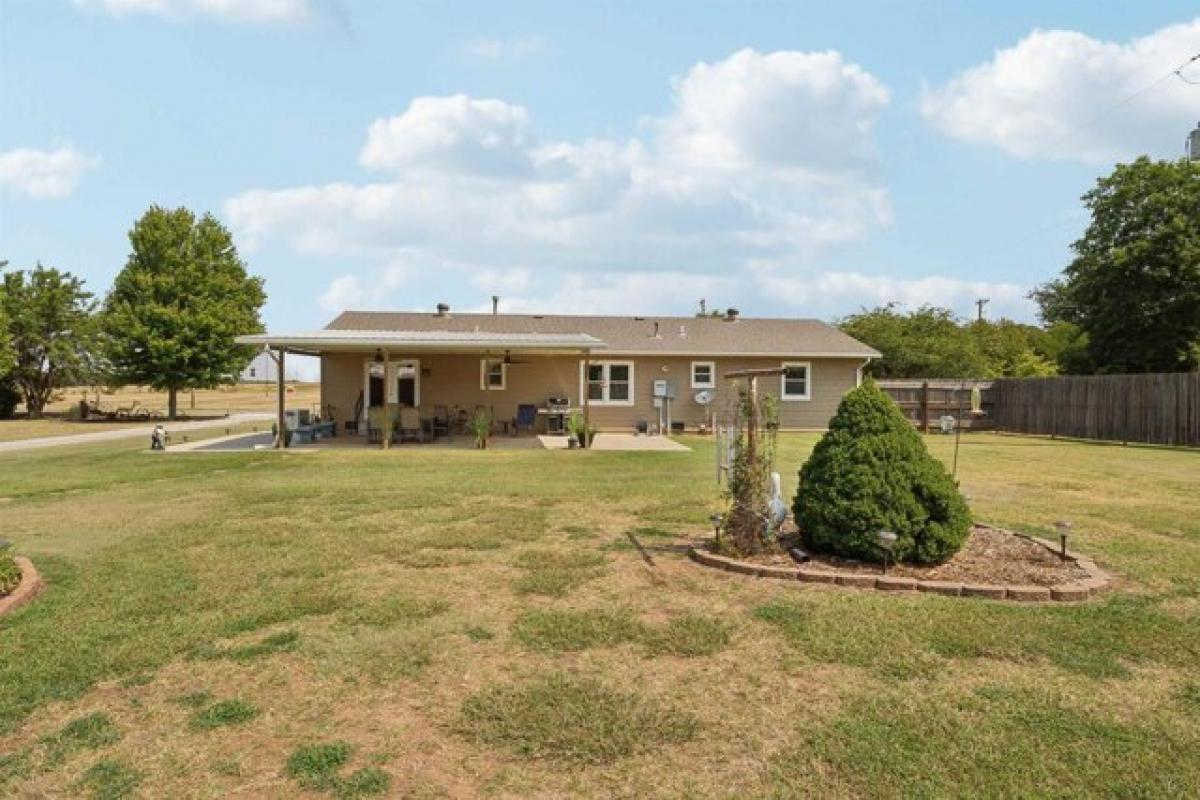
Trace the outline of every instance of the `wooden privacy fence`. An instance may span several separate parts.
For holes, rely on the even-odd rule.
[[[1070,376],[1039,378],[1007,378],[995,380],[992,387],[993,420],[997,429],[1015,432],[1090,439],[1200,447],[1200,373],[1153,373],[1145,374],[1101,376]]]
[[[940,416],[949,415],[961,421],[963,429],[989,429],[993,427],[993,407],[992,380],[956,379],[881,379],[875,383],[894,400],[908,419],[923,430],[927,431],[938,426]],[[977,386],[981,389],[983,415],[975,416],[970,413],[972,389]]]

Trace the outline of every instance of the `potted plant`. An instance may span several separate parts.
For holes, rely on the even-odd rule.
[[[573,449],[577,447],[588,448],[597,431],[596,426],[589,424],[581,412],[574,412],[567,418],[565,427],[568,437],[568,446]]]
[[[476,447],[479,449],[486,449],[488,441],[490,437],[493,420],[490,412],[483,408],[477,408],[467,422],[467,430],[475,437]]]
[[[584,423],[582,414],[578,412],[571,412],[564,421],[564,429],[568,439],[568,449],[576,449],[580,442]]]

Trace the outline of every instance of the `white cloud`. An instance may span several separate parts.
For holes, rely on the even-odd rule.
[[[359,156],[360,163],[369,169],[401,172],[409,170],[487,175],[528,172],[530,165],[528,146],[528,115],[524,108],[493,99],[474,99],[461,94],[448,97],[425,97],[414,99],[406,111],[397,116],[375,120],[368,129],[367,140]]]
[[[0,153],[0,184],[5,185],[16,191],[38,198],[57,198],[69,196],[74,192],[85,173],[97,167],[101,161],[98,157],[86,155],[69,144],[63,144],[52,150],[19,148]]]
[[[354,275],[343,275],[334,279],[327,288],[318,298],[318,304],[324,310],[330,313],[337,313],[346,309],[361,309],[365,304],[366,293],[359,278]]]
[[[637,293],[676,283],[698,288],[720,280],[736,285],[748,261],[810,265],[834,247],[859,240],[892,220],[889,198],[879,175],[874,126],[889,97],[884,85],[835,52],[761,54],[747,49],[715,63],[698,64],[673,83],[671,112],[646,124],[644,136],[621,140],[601,138],[574,141],[540,140],[527,109],[501,100],[456,96],[415,98],[402,113],[372,122],[359,155],[360,165],[381,175],[372,183],[343,182],[273,190],[251,189],[228,199],[224,209],[245,247],[281,242],[303,253],[386,263],[401,253],[424,272],[446,268],[472,286],[505,295],[507,305],[548,303],[554,309],[642,306],[678,291],[678,286],[647,297]],[[548,295],[533,288],[561,284],[569,288]],[[669,281],[651,281],[651,275],[668,275]],[[344,281],[338,291],[350,291],[355,285]]]
[[[872,166],[878,157],[873,131],[876,115],[889,103],[889,92],[881,82],[856,64],[847,63],[839,52],[779,52],[763,55],[747,48],[713,64],[699,63],[675,83],[676,114],[664,122],[668,151],[696,164],[736,169],[758,166],[829,173]]]
[[[796,252],[862,237],[870,229],[891,221],[886,191],[870,173],[874,147],[870,132],[887,93],[878,82],[835,54],[760,54],[743,50],[724,62],[699,65],[676,83],[675,112],[653,124],[651,140],[538,141],[525,109],[504,102],[463,96],[417,98],[399,115],[373,122],[359,157],[365,167],[389,173],[387,181],[360,185],[341,183],[276,190],[250,190],[230,199],[225,207],[236,228],[257,240],[278,236],[306,252],[349,250],[385,255],[397,247],[420,246],[450,258],[481,263],[519,263],[533,267],[570,258],[576,265],[628,270],[681,258],[710,270],[726,268],[744,253]],[[773,103],[777,113],[748,114],[747,103]],[[701,98],[705,87],[721,88],[720,97]],[[716,159],[706,148],[719,149],[725,156]]]
[[[147,13],[162,16],[182,16],[199,15],[257,24],[288,24],[312,22],[321,15],[316,3],[311,0],[75,0],[76,5],[84,7],[98,7],[111,14],[120,15]]]
[[[546,48],[547,43],[544,37],[534,34],[527,34],[504,38],[481,37],[469,40],[463,44],[463,51],[469,55],[479,58],[491,60],[498,60],[508,58],[522,58],[540,52]]]
[[[1103,163],[1147,153],[1170,157],[1182,155],[1181,144],[1197,114],[1196,89],[1173,77],[1109,113],[1108,109],[1125,97],[1148,86],[1197,52],[1200,41],[1199,18],[1186,23],[1170,26],[1125,43],[1101,41],[1075,31],[1038,29],[1010,48],[998,51],[991,60],[967,69],[943,85],[925,90],[921,105],[924,116],[949,135],[963,140],[991,144],[1021,158],[1040,157]]]
[[[348,309],[376,309],[388,307],[393,293],[407,283],[411,275],[411,267],[398,257],[393,262],[364,278],[354,274],[344,274],[333,279],[325,290],[318,297],[318,304],[325,312],[336,313]]]

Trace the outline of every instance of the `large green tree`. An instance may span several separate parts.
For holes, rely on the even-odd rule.
[[[1084,235],[1073,246],[1075,257],[1060,279],[1044,285],[1033,293],[1047,322],[1067,321],[1076,325],[1085,334],[1088,358],[1098,373],[1189,371],[1200,368],[1200,163],[1185,161],[1152,161],[1144,156],[1131,164],[1120,165],[1082,197],[1093,218]]]
[[[31,417],[40,417],[54,390],[70,383],[90,379],[95,371],[95,324],[93,295],[85,290],[83,281],[69,273],[37,264],[32,270],[7,272],[4,276],[0,300],[5,315],[14,358],[10,376],[18,389]]]
[[[186,208],[170,210],[153,205],[135,224],[129,234],[132,251],[105,301],[103,324],[109,360],[116,382],[141,384],[168,391],[168,417],[175,419],[179,390],[209,388],[232,381],[253,355],[251,349],[235,344],[235,336],[262,331],[259,311],[265,299],[261,278],[249,276],[227,229],[208,213],[198,218]]]
[[[15,364],[15,354],[9,320],[4,299],[4,285],[0,281],[0,381],[4,380]],[[0,259],[0,274],[7,266],[7,261]]]
[[[12,343],[9,321],[5,307],[4,297],[5,289],[2,281],[0,281],[0,419],[11,418],[17,404],[21,399],[15,383],[9,373],[15,365],[15,354]],[[0,273],[7,265],[7,261],[0,260]]]
[[[926,305],[907,314],[890,304],[849,316],[839,323],[842,330],[880,351],[882,355],[867,367],[871,375],[882,378],[982,378],[1055,374],[1058,370],[1056,354],[1060,348],[1047,332],[1035,326],[1017,323],[1010,320],[962,322],[948,309]]]

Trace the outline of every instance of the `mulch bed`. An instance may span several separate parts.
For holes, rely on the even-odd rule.
[[[1064,560],[1041,545],[1013,533],[982,525],[975,525],[965,544],[955,555],[942,564],[931,566],[917,566],[902,564],[889,564],[889,576],[914,578],[919,580],[948,581],[988,585],[1022,585],[1051,586],[1089,578],[1089,573],[1072,559]],[[806,566],[848,573],[879,575],[882,571],[881,565],[809,552],[810,560]],[[799,566],[785,551],[794,545],[806,550],[793,530],[781,537],[781,550],[741,559],[748,562],[767,566],[788,567]]]

